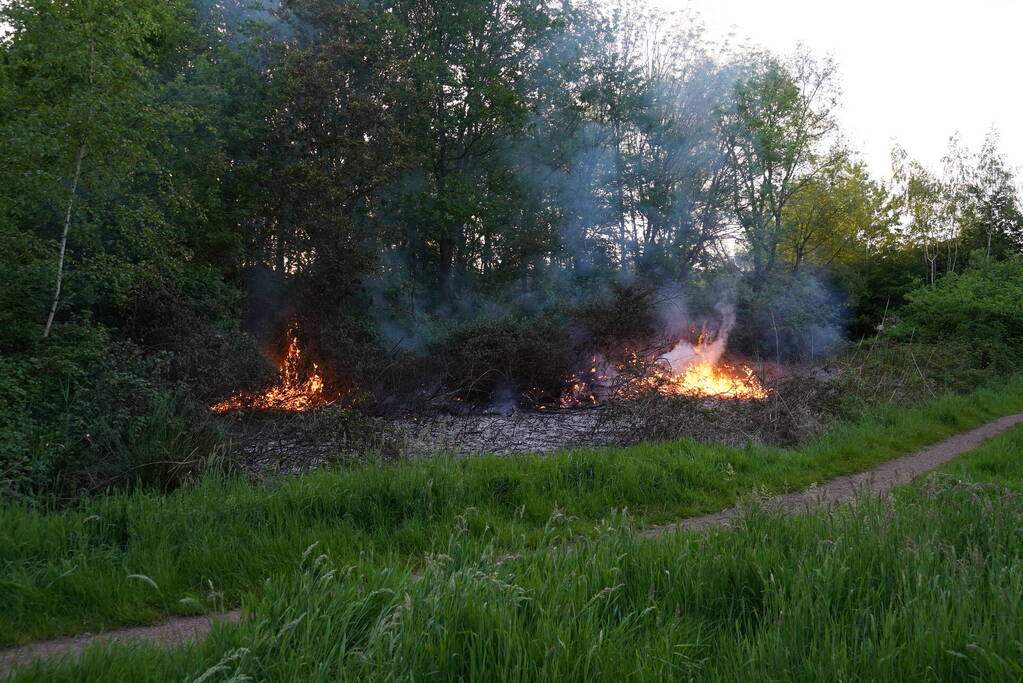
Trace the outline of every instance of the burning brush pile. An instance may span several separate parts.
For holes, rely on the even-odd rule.
[[[298,323],[292,323],[286,331],[286,351],[277,364],[277,376],[269,386],[257,391],[239,391],[227,399],[216,403],[210,407],[211,411],[218,414],[241,409],[266,411],[303,412],[325,407],[333,404],[340,399],[340,392],[328,392],[319,364],[308,360],[304,355],[300,347]]]
[[[552,318],[527,329],[520,319],[471,328],[460,336],[445,338],[447,353],[417,353],[405,360],[370,357],[365,369],[342,380],[333,368],[346,365],[323,350],[333,348],[293,320],[268,354],[276,359],[277,372],[262,389],[236,392],[209,407],[212,412],[250,414],[255,418],[232,422],[248,466],[294,472],[340,460],[358,459],[368,453],[397,458],[433,453],[530,453],[569,447],[594,447],[687,437],[739,443],[750,441],[781,444],[793,442],[805,430],[768,398],[781,391],[779,367],[765,367],[729,354],[726,346],[735,320],[727,309],[694,323],[686,317],[673,327],[658,320],[644,327],[618,315],[599,318],[587,327],[565,325],[565,318]],[[393,365],[392,375],[408,380],[403,384],[373,376],[373,368],[381,373]],[[590,361],[576,371],[580,357]],[[793,402],[786,388],[786,407]]]
[[[726,346],[735,318],[726,310],[713,322],[687,326],[673,334],[660,331],[662,341],[639,343],[603,339],[600,352],[590,352],[585,367],[575,371],[557,370],[559,362],[551,362],[549,355],[535,348],[515,360],[512,353],[476,354],[477,339],[455,344],[470,361],[460,364],[466,369],[461,378],[436,370],[439,379],[424,372],[424,383],[433,389],[418,389],[418,408],[400,412],[434,412],[457,408],[456,413],[472,412],[474,407],[485,411],[500,402],[504,411],[516,409],[547,411],[604,405],[611,401],[634,400],[652,395],[746,402],[766,400],[770,393],[750,363],[726,358]],[[302,347],[303,335],[297,322],[290,323],[279,346],[276,375],[268,385],[257,391],[239,391],[209,408],[218,414],[239,410],[267,412],[300,413],[332,406],[348,407],[355,387],[338,388],[337,378],[325,377],[324,369]],[[531,379],[521,379],[522,368],[528,368]],[[552,344],[545,338],[537,346]],[[521,390],[523,386],[535,386],[533,390]],[[394,397],[384,396],[377,403]]]
[[[615,362],[603,356],[593,356],[590,368],[571,377],[558,405],[563,408],[602,404],[611,398],[634,399],[647,392],[655,392],[663,396],[681,396],[752,401],[766,399],[769,393],[750,365],[743,363],[730,363],[723,360],[726,335],[707,341],[707,333],[705,329],[696,336],[696,341],[679,340],[661,355],[656,348],[642,352],[625,346]]]
[[[602,404],[611,399],[634,399],[652,394],[668,397],[676,396],[739,401],[759,401],[769,397],[769,391],[749,363],[725,359],[729,335],[735,324],[735,318],[730,308],[718,307],[715,317],[693,326],[683,315],[674,314],[675,325],[664,324],[659,336],[663,341],[640,348],[634,344],[613,345],[608,353],[594,355],[587,369],[571,376],[559,403],[560,407],[575,407]]]

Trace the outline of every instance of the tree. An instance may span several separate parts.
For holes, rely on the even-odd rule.
[[[910,245],[920,248],[927,266],[927,282],[933,284],[937,278],[937,263],[941,253],[941,244],[950,237],[942,220],[942,198],[947,195],[941,181],[918,162],[910,161],[904,150],[897,147],[892,152],[893,176],[902,211],[906,235]]]
[[[860,255],[867,250],[877,249],[879,238],[888,234],[894,220],[889,210],[890,199],[885,189],[871,179],[863,164],[847,164],[833,167],[802,184],[793,195],[782,216],[786,227],[780,246],[793,272],[799,271],[804,265],[829,266]]]
[[[786,232],[785,211],[794,195],[808,182],[833,168],[845,158],[844,152],[833,144],[837,129],[833,113],[837,100],[834,62],[819,62],[801,51],[784,63],[770,56],[757,55],[747,75],[735,86],[733,104],[720,114],[720,132],[730,166],[731,202],[749,262],[749,279],[754,294],[763,289],[776,266],[782,241]]]
[[[41,336],[48,338],[61,301],[70,238],[83,193],[123,185],[147,156],[147,144],[162,113],[151,94],[153,82],[151,69],[173,49],[181,32],[183,7],[178,3],[149,0],[81,0],[70,4],[51,0],[15,0],[0,10],[0,21],[5,20],[14,28],[2,61],[4,101],[0,105],[0,128],[5,142],[3,166],[10,170],[0,201],[0,210],[12,223],[32,225],[37,236],[55,236],[54,283]]]
[[[525,128],[533,94],[526,91],[527,77],[541,57],[540,46],[554,22],[544,4],[526,0],[458,0],[442,3],[423,0],[397,0],[378,4],[379,15],[392,14],[401,25],[401,58],[405,68],[404,82],[415,86],[398,105],[401,125],[408,132],[410,146],[425,174],[426,185],[410,199],[422,208],[406,222],[405,244],[409,256],[429,249],[441,303],[453,305],[459,282],[476,256],[466,232],[492,199],[487,187],[493,176],[484,169],[500,150],[502,141]]]
[[[633,112],[634,138],[630,175],[632,198],[630,220],[636,234],[636,251],[646,269],[655,268],[672,279],[684,280],[699,263],[706,265],[711,254],[720,251],[720,241],[727,232],[727,162],[714,127],[714,111],[725,105],[736,73],[729,65],[717,65],[709,55],[698,26],[689,18],[654,15],[645,20],[639,33],[641,63],[646,93],[643,107]]]
[[[964,187],[963,230],[964,238],[973,249],[983,249],[987,261],[1023,251],[1023,208],[1014,172],[1006,166],[1005,160],[998,149],[998,135],[992,131],[985,140]]]

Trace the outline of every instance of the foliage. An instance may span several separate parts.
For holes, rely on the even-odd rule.
[[[919,265],[925,261],[923,255],[919,249],[899,249],[889,248],[853,259],[837,268],[835,272],[841,287],[848,295],[851,314],[847,329],[850,338],[855,341],[873,337],[878,331],[889,327],[900,309],[906,302],[909,293],[920,288],[925,283],[926,271]]]
[[[491,319],[481,318],[453,326],[435,334],[428,356],[436,360],[442,369],[444,385],[452,389],[461,401],[496,402],[506,409],[523,400],[526,406],[557,404],[569,376],[591,365],[595,356],[624,355],[624,349],[637,348],[656,338],[659,330],[655,288],[616,286],[600,298],[574,306],[566,304],[531,316],[510,315]]]
[[[210,208],[196,208],[202,196],[194,177],[181,172],[189,141],[202,136],[202,113],[181,96],[183,72],[193,65],[183,55],[201,51],[202,43],[184,3],[147,1],[59,3],[44,0],[6,3],[2,16],[14,30],[0,61],[0,124],[6,144],[1,154],[9,175],[0,191],[0,243],[4,256],[0,302],[0,380],[6,388],[2,418],[9,423],[0,452],[5,494],[61,497],[136,482],[169,487],[197,468],[194,464],[220,449],[218,434],[191,402],[204,392],[183,393],[181,388],[211,379],[217,366],[245,366],[245,342],[237,343],[236,320],[239,298],[192,248],[203,248],[187,219]],[[157,461],[189,461],[190,467],[148,467]],[[232,371],[222,386],[234,386],[243,373]],[[46,315],[52,304],[56,323],[51,332]]]
[[[825,267],[840,264],[862,256],[872,249],[876,252],[883,248],[895,221],[891,207],[891,200],[886,189],[871,179],[863,166],[847,164],[834,165],[817,177],[808,179],[797,189],[783,212],[785,229],[780,246],[794,272],[805,266]]]
[[[40,344],[34,354],[0,356],[0,385],[4,390],[2,409],[5,426],[0,448],[0,484],[5,495],[65,500],[80,494],[97,493],[120,487],[172,488],[201,471],[211,457],[225,455],[219,429],[200,416],[164,384],[153,382],[161,373],[159,356],[143,357],[135,345],[112,342],[102,330],[93,326],[64,324],[50,343]]]
[[[993,263],[958,274],[952,273],[943,277],[932,286],[921,288],[907,295],[909,302],[899,313],[899,324],[891,333],[901,339],[953,343],[961,346],[976,359],[979,367],[1004,369],[1017,367],[1023,353],[1023,259],[1017,257],[998,263]]]
[[[512,407],[524,392],[539,397],[559,394],[563,378],[572,373],[575,356],[567,332],[565,319],[551,314],[529,320],[511,317],[493,321],[477,321],[460,326],[437,342],[437,351],[445,371],[445,385],[456,388],[458,399],[477,402],[496,399]]]
[[[734,177],[733,209],[748,246],[747,257],[750,262],[749,280],[754,293],[759,293],[774,270],[785,234],[785,213],[795,194],[823,171],[829,171],[844,159],[843,150],[822,148],[837,129],[833,114],[836,103],[832,76],[836,65],[826,61],[819,63],[806,54],[797,54],[789,65],[769,56],[754,62],[749,74],[737,83],[733,111],[722,118],[723,138]]]

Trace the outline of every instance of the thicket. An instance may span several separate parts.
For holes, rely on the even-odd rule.
[[[915,290],[907,294],[908,304],[898,311],[898,323],[891,333],[897,339],[951,345],[967,353],[977,367],[1001,371],[1011,371],[1019,367],[1023,356],[1023,259],[1017,256],[1002,262],[996,262],[972,268],[961,273],[949,273],[933,285]]]

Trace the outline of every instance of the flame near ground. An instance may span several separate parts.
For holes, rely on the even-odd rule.
[[[749,365],[728,363],[722,360],[727,334],[708,342],[705,334],[700,334],[697,343],[680,340],[664,355],[648,361],[643,359],[634,351],[626,349],[624,362],[612,363],[599,356],[592,358],[590,370],[572,375],[560,402],[560,407],[573,407],[598,404],[612,396],[629,399],[651,390],[666,396],[687,396],[739,400],[762,400],[768,398],[769,392]]]
[[[750,400],[761,400],[767,398],[768,392],[750,366],[743,364],[732,365],[723,361],[730,323],[724,332],[709,342],[705,331],[700,334],[695,345],[683,340],[678,343],[663,357],[670,367],[669,376],[657,377],[659,370],[654,372],[662,393],[678,395],[689,395]]]
[[[297,325],[292,325],[287,332],[288,345],[286,353],[279,365],[277,381],[267,389],[257,392],[238,392],[228,399],[215,404],[209,408],[215,413],[224,413],[232,410],[243,409],[268,410],[292,412],[303,412],[332,404],[325,392],[325,385],[318,364],[311,362],[307,371],[303,371],[303,357],[299,345]]]
[[[743,364],[730,364],[722,360],[727,332],[708,342],[706,333],[701,333],[694,344],[681,339],[666,354],[651,360],[629,349],[624,350],[624,359],[615,364],[595,355],[588,370],[576,373],[568,378],[559,405],[564,408],[599,404],[612,397],[631,399],[652,391],[668,396],[690,396],[738,400],[764,400],[770,394],[750,366]],[[287,351],[278,365],[277,380],[262,391],[237,392],[229,398],[210,406],[211,411],[218,414],[240,409],[292,412],[303,412],[331,405],[318,363],[307,363],[300,348],[297,324],[287,330]],[[545,410],[550,406],[539,404],[538,409]]]

